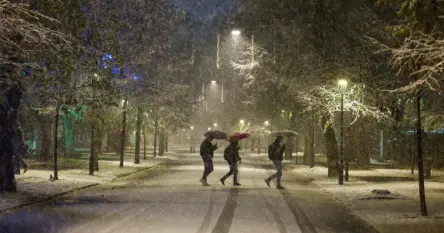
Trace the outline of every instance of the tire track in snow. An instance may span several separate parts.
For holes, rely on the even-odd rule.
[[[239,193],[239,189],[235,188],[230,188],[230,191],[226,201],[223,209],[212,231],[212,233],[227,233],[229,232],[232,225],[236,209],[238,205]]]
[[[210,225],[212,216],[212,211],[213,213],[215,203],[214,198],[215,188],[212,188],[209,199],[209,206],[204,219],[202,223],[198,229],[197,233],[203,233],[207,232]]]
[[[267,209],[272,215],[277,228],[279,233],[287,233],[287,230],[285,225],[280,216],[279,212],[273,207],[269,201],[260,190],[260,189],[255,178],[253,177],[251,177],[254,187],[256,191],[262,199]],[[255,173],[253,174],[256,174],[256,170]]]

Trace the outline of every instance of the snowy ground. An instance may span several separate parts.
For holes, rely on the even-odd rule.
[[[336,200],[344,204],[348,207],[356,214],[367,221],[382,233],[395,233],[399,232],[408,233],[427,232],[440,233],[444,232],[444,171],[433,171],[433,179],[426,181],[426,196],[428,207],[429,217],[421,217],[420,212],[418,193],[417,175],[412,175],[409,170],[391,169],[356,170],[350,171],[350,182],[346,182],[342,187],[337,184],[337,178],[327,179],[327,168],[321,167],[309,168],[305,166],[300,166],[292,170],[298,176],[307,178],[320,187],[328,193],[332,194]],[[378,195],[371,192],[376,189],[383,190],[388,190],[392,193],[388,195]]]
[[[63,169],[59,171],[59,180],[55,181],[50,181],[50,175],[54,175],[52,170],[40,170],[30,169],[25,174],[17,175],[16,178],[18,187],[18,191],[15,193],[7,193],[1,194],[0,203],[0,213],[9,209],[25,205],[46,199],[50,197],[74,190],[96,185],[113,180],[120,177],[152,167],[161,163],[165,159],[150,159],[148,160],[141,160],[141,164],[135,164],[129,161],[124,163],[124,167],[120,169],[118,161],[99,161],[99,165],[100,171],[96,172],[94,176],[90,176],[87,168],[80,165],[70,169]],[[81,161],[78,163],[87,163],[87,161]],[[63,160],[62,161],[61,167],[64,167]]]
[[[199,154],[178,153],[168,155],[171,159],[155,168],[146,170],[118,179],[111,181],[99,186],[74,192],[40,204],[14,210],[0,215],[0,232],[29,233],[90,232],[101,233],[121,232],[210,233],[324,233],[377,233],[374,229],[362,220],[353,216],[343,204],[337,202],[315,185],[295,175],[289,169],[284,172],[283,183],[286,190],[278,190],[265,184],[264,179],[273,172],[271,164],[266,157],[253,156],[247,153],[241,153],[244,162],[240,165],[240,187],[232,187],[232,179],[226,180],[226,186],[222,185],[219,180],[229,169],[220,152],[215,155],[214,171],[208,178],[211,187],[202,187],[199,181],[203,167]],[[292,166],[286,164],[287,169]]]

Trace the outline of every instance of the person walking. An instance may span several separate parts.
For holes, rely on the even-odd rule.
[[[214,170],[213,165],[213,161],[214,151],[218,148],[217,145],[212,145],[212,143],[213,137],[210,135],[206,137],[206,138],[202,143],[200,149],[200,154],[202,158],[204,165],[204,170],[202,178],[200,180],[203,186],[209,186],[207,179],[208,175]]]
[[[275,166],[277,172],[266,179],[265,178],[265,182],[269,188],[271,180],[276,179],[276,188],[279,189],[284,189],[281,185],[282,170],[282,166],[283,154],[285,150],[285,145],[283,142],[283,137],[281,136],[277,136],[275,141],[269,146],[268,151],[268,156]]]
[[[239,150],[240,148],[238,144],[238,141],[231,141],[228,147],[227,146],[224,152],[224,158],[227,162],[229,166],[229,172],[219,180],[221,181],[222,185],[225,185],[225,181],[229,176],[233,175],[233,184],[234,186],[238,186],[242,185],[238,182],[238,163],[241,163],[241,159],[239,155]]]

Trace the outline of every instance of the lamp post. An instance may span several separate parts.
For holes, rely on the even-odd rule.
[[[269,141],[268,136],[268,132],[267,131],[265,132],[265,136],[264,140],[265,140],[264,144],[265,148],[264,153],[267,153],[268,139]],[[270,122],[267,120],[268,121],[264,121],[264,125],[266,130],[268,130],[269,130]]]
[[[348,84],[347,80],[341,79],[338,82],[338,86],[341,93],[341,105],[340,124],[340,153],[339,172],[338,179],[339,185],[342,185],[344,180],[344,165],[344,133],[343,127],[344,113],[344,92],[346,89]]]

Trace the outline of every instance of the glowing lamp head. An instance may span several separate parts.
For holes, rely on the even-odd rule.
[[[338,86],[341,90],[345,90],[346,89],[348,84],[347,80],[343,79],[340,79],[338,82]]]
[[[236,29],[234,30],[232,30],[231,33],[233,36],[239,36],[241,33],[241,31]]]

